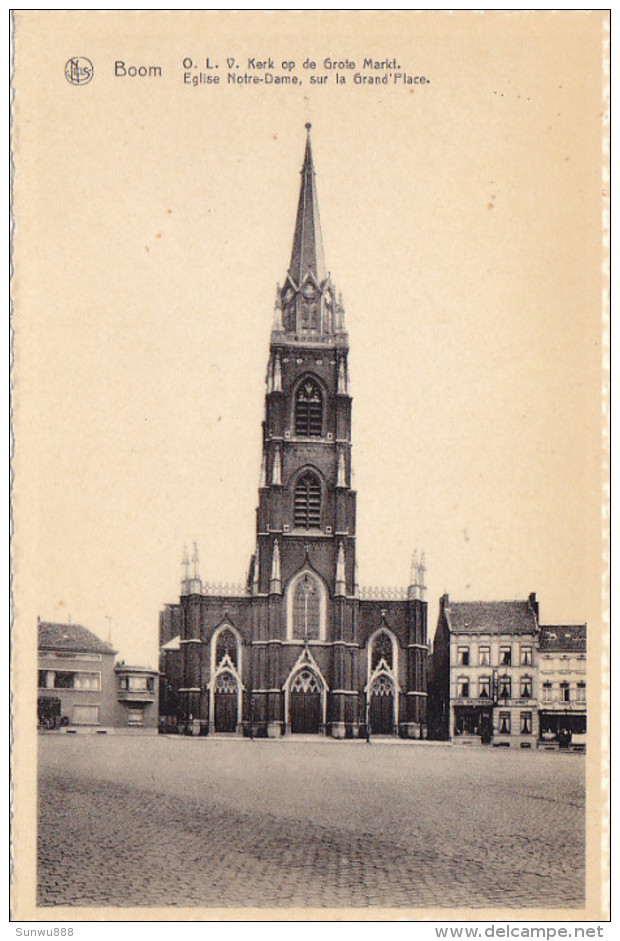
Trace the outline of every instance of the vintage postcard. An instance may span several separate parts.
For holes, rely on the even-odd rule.
[[[604,11],[20,11],[13,18],[13,587],[14,920],[433,920],[605,921],[609,916],[608,851],[607,295],[608,14]]]

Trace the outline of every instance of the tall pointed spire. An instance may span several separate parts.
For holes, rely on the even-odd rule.
[[[307,137],[296,223],[289,272],[290,276],[297,286],[299,286],[309,271],[320,285],[327,277],[319,216],[317,192],[310,137],[311,124],[306,123]]]
[[[344,324],[344,311],[341,301],[336,301],[335,287],[326,268],[319,215],[317,191],[310,137],[310,124],[306,124],[307,136],[300,191],[290,264],[283,286],[277,296],[276,307],[272,337],[274,341],[287,340],[286,334],[294,335],[297,340],[300,335],[334,337],[344,349],[344,345],[339,341],[346,340],[346,330]]]

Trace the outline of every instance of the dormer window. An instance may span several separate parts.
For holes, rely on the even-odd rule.
[[[323,421],[323,400],[320,387],[314,380],[309,378],[302,382],[297,391],[295,399],[295,432],[298,437],[321,437]]]

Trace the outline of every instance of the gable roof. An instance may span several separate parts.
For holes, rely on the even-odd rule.
[[[116,650],[109,644],[101,640],[93,632],[78,624],[68,624],[48,622],[38,622],[38,649],[109,654],[116,654]]]
[[[532,634],[538,627],[535,613],[529,601],[525,601],[459,602],[450,602],[445,608],[449,630],[454,633]]]
[[[576,651],[585,652],[587,649],[587,624],[581,625],[553,625],[541,626],[540,645],[540,651]]]

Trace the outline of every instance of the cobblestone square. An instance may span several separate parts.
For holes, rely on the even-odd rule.
[[[254,742],[236,738],[125,737],[82,735],[42,735],[39,740],[39,905],[221,907],[463,907],[476,908],[579,907],[585,903],[585,764],[583,755],[485,748],[467,749],[438,744],[275,740]]]

